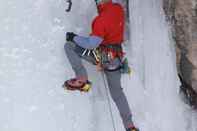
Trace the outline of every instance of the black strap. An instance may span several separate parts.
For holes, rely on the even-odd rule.
[[[107,69],[103,69],[108,72],[112,72],[120,70],[122,67],[123,66],[120,66],[115,69],[111,70],[106,68]]]

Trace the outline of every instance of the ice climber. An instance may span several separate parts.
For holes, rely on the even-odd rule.
[[[119,4],[111,2],[113,0],[95,0],[97,6],[98,12],[98,16],[93,20],[92,27],[92,31],[90,35],[86,37],[78,35],[72,32],[67,32],[66,35],[67,42],[64,48],[69,61],[75,73],[76,77],[66,81],[64,84],[64,86],[71,90],[79,90],[83,91],[89,88],[85,86],[90,84],[87,73],[82,62],[82,58],[98,66],[102,69],[105,74],[110,92],[112,98],[116,105],[118,109],[124,125],[126,131],[138,131],[138,129],[133,125],[131,110],[130,110],[128,102],[124,93],[121,86],[121,76],[122,58],[124,54],[121,45],[123,41],[124,33],[125,20],[124,11],[123,7]]]

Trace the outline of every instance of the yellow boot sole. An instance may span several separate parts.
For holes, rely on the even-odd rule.
[[[89,84],[84,85],[84,88],[83,86],[82,91],[86,92],[90,92],[89,91],[91,88],[91,84],[87,83]]]

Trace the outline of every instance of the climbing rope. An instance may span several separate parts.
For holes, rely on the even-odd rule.
[[[107,82],[106,81],[104,72],[103,71],[101,72],[102,76],[104,85],[106,93],[107,101],[108,101],[108,105],[111,117],[112,122],[113,130],[116,131],[115,121],[113,116],[112,105],[110,100],[110,96],[108,90]]]

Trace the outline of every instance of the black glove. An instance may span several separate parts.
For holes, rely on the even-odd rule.
[[[72,41],[73,42],[75,36],[77,36],[75,33],[71,32],[67,32],[66,35],[66,40],[68,41]]]

